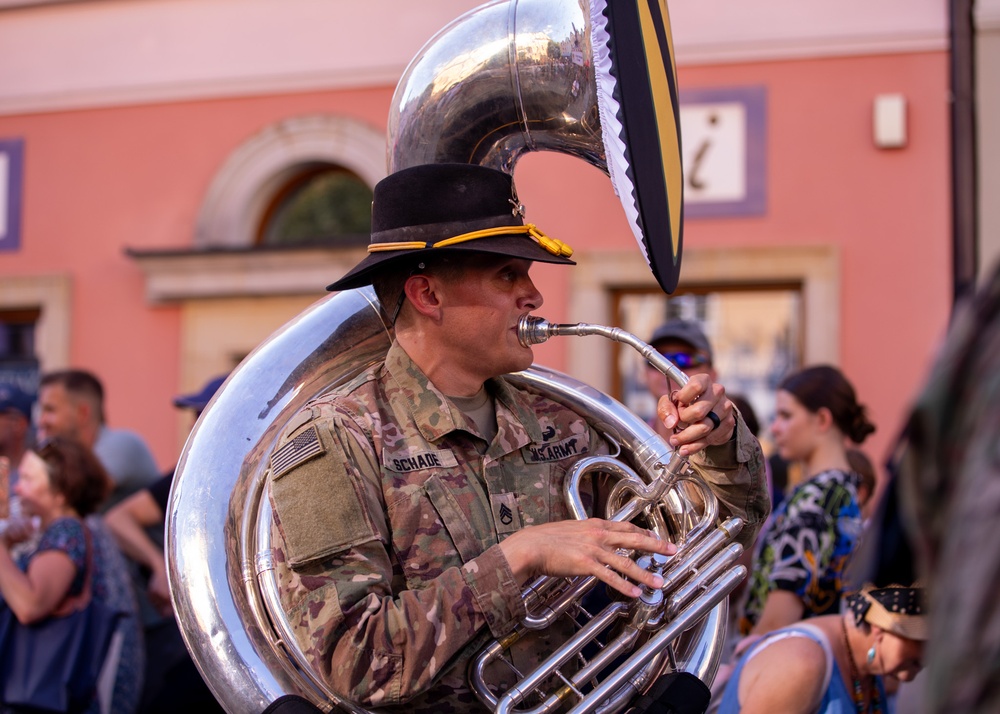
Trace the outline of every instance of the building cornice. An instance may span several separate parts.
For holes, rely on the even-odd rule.
[[[0,0],[0,115],[313,91],[332,91],[365,87],[392,87],[424,43],[449,22],[480,4],[480,0],[367,0],[363,3],[301,0],[96,0],[69,2],[33,2]],[[939,51],[947,48],[947,16],[943,0],[843,0],[837,3],[811,3],[807,12],[799,0],[705,0],[670,4],[677,63],[684,65],[770,61],[854,55]],[[984,22],[994,22],[998,0],[990,0],[979,13]]]
[[[135,261],[145,275],[146,297],[151,304],[175,303],[193,299],[233,297],[256,297],[280,295],[322,295],[326,286],[344,274],[365,255],[365,248],[354,249],[304,248],[282,249],[158,250],[127,249],[126,254]]]

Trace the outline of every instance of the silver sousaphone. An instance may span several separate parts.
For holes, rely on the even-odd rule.
[[[437,161],[478,163],[512,173],[519,157],[529,151],[550,150],[575,155],[609,173],[638,243],[660,285],[669,293],[676,286],[680,264],[682,219],[680,145],[676,80],[666,6],[658,0],[504,0],[480,6],[447,26],[414,58],[397,87],[389,119],[388,170]],[[367,288],[329,295],[295,318],[262,344],[232,373],[192,431],[178,465],[167,512],[167,560],[173,603],[188,648],[215,697],[233,714],[254,714],[284,694],[299,694],[328,711],[364,711],[329,688],[300,651],[280,606],[274,574],[267,481],[268,458],[290,419],[308,400],[339,385],[384,357],[393,333],[372,291]],[[710,491],[644,422],[606,395],[566,375],[536,366],[511,378],[527,388],[538,390],[584,415],[621,450],[617,457],[582,460],[567,483],[567,501],[579,517],[585,517],[574,486],[592,471],[608,474],[617,481],[607,517],[642,521],[679,545],[679,554],[665,562],[647,557],[642,564],[663,573],[666,585],[631,604],[614,601],[573,639],[605,641],[605,653],[583,663],[576,641],[561,646],[546,665],[506,691],[498,691],[484,674],[493,662],[503,661],[506,642],[492,642],[478,657],[469,678],[486,706],[497,711],[617,711],[665,671],[687,670],[710,684],[718,667],[727,618],[726,597],[746,574],[735,562],[742,548],[731,542],[742,526],[737,518],[718,523],[716,502]],[[580,616],[580,598],[594,583],[544,577],[524,591],[530,615],[511,636],[517,638],[557,617]],[[523,322],[519,337],[528,345],[559,335],[597,335],[628,344],[680,382],[685,376],[637,338],[618,329],[591,325],[554,325],[537,318]],[[559,692],[540,691],[536,683],[555,678],[564,683]],[[611,659],[624,661],[608,674]]]

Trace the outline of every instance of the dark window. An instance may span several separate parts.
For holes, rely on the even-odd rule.
[[[22,310],[0,310],[0,381],[14,383],[27,393],[34,394],[37,389],[39,373],[39,364],[35,350],[35,339],[36,325],[41,312],[35,308]]]
[[[366,245],[369,239],[371,215],[372,189],[353,173],[343,168],[327,164],[304,165],[277,193],[264,218],[258,243],[270,246],[331,245],[345,246]]]

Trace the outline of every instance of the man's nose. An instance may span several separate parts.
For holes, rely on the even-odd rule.
[[[530,311],[537,310],[543,303],[544,299],[541,293],[539,292],[530,278],[525,278],[525,294],[521,299],[521,308]]]

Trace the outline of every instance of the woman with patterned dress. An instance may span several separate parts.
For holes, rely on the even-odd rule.
[[[33,517],[40,523],[38,545],[30,552],[14,560],[10,553],[11,546],[35,535],[29,522],[11,522],[0,539],[0,595],[19,621],[26,624],[41,621],[56,613],[67,599],[76,597],[84,591],[88,560],[93,568],[90,581],[92,598],[121,613],[108,657],[110,663],[99,684],[99,693],[89,705],[77,711],[88,713],[128,714],[135,711],[140,692],[143,667],[141,637],[134,598],[120,553],[98,520],[88,518],[110,493],[112,483],[97,457],[86,447],[72,440],[56,437],[25,453],[19,467],[19,479],[15,487],[24,515]]]
[[[875,428],[858,402],[853,388],[840,371],[830,366],[809,367],[784,379],[776,396],[776,412],[770,430],[780,457],[801,463],[804,478],[775,513],[770,528],[762,535],[740,631],[753,637],[742,643],[744,647],[758,636],[803,619],[838,612],[845,585],[845,571],[859,537],[862,523],[857,494],[860,477],[850,468],[846,446],[847,439],[859,445]]]

